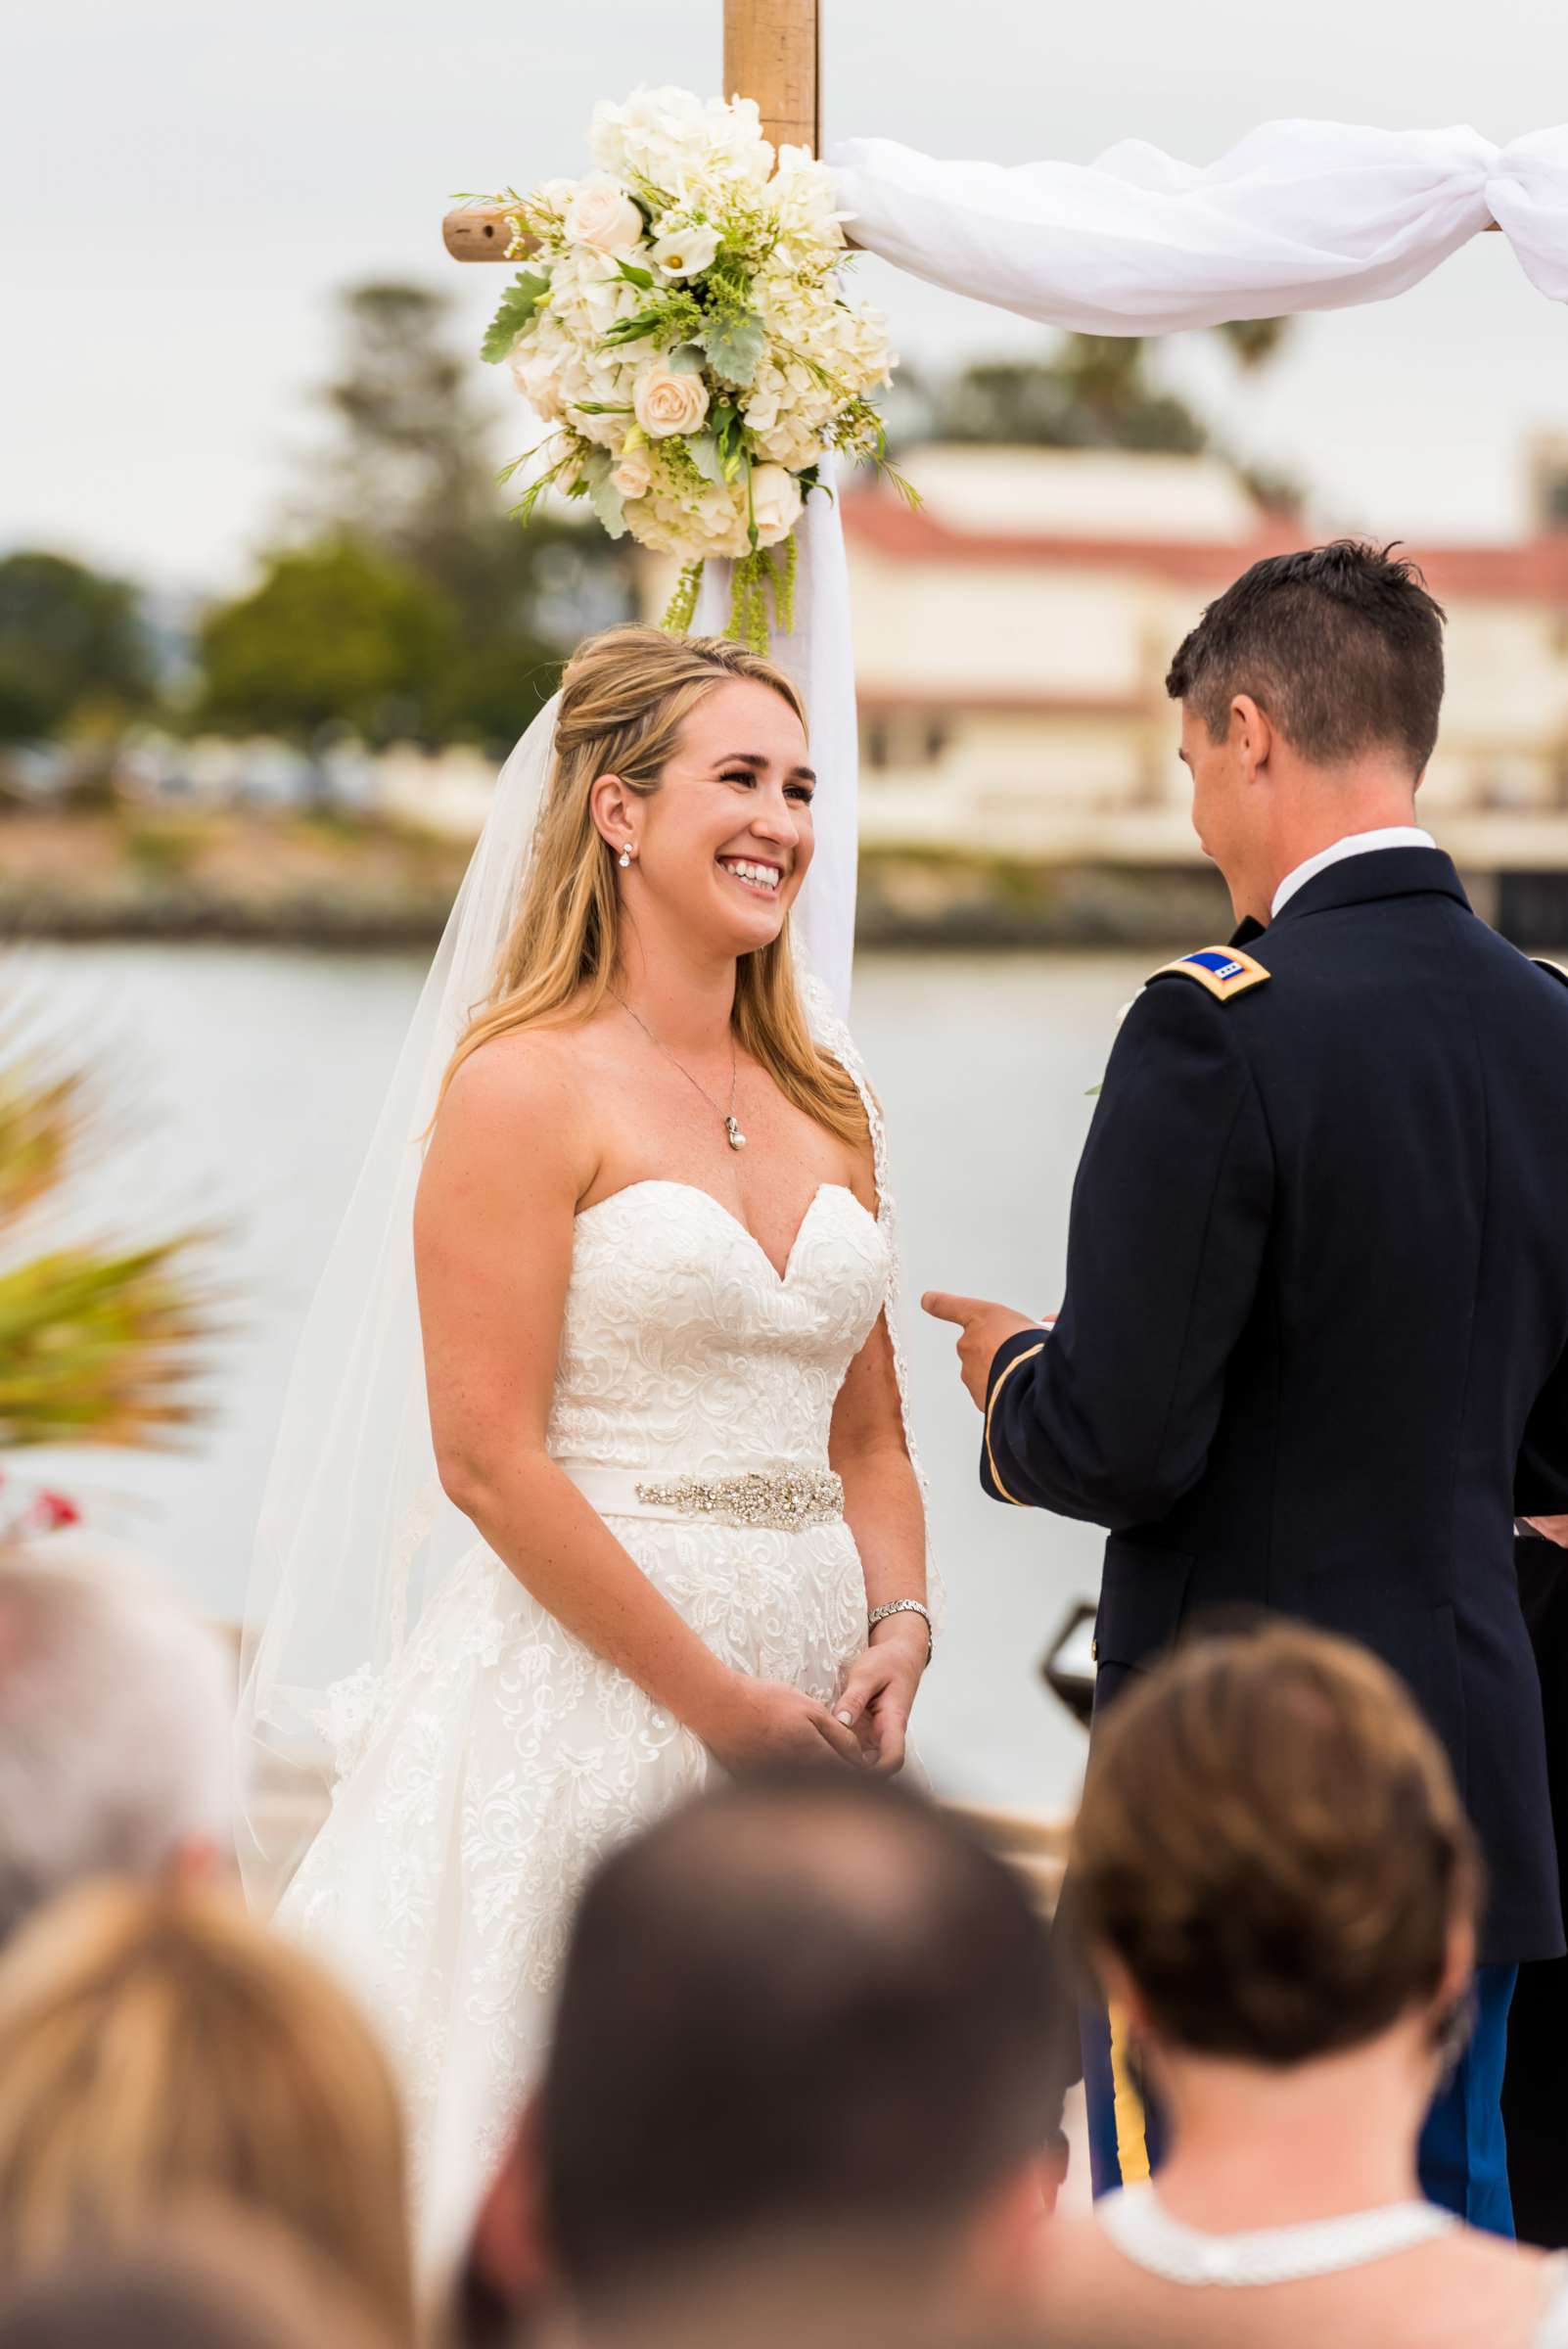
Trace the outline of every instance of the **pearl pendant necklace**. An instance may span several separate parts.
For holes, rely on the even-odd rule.
[[[718,1106],[707,1089],[661,1040],[624,998],[612,990],[616,1000],[626,1010],[650,1040],[722,1118],[727,1142],[733,1151],[739,1152],[747,1146],[747,1139],[735,1115],[735,1103],[738,1079],[738,1061],[733,1032],[731,1031],[731,1092],[728,1114],[718,1112]]]

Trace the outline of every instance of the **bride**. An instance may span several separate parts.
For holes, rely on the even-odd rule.
[[[812,776],[801,700],[782,669],[730,642],[627,626],[588,639],[506,772],[303,1342],[261,1528],[267,1616],[247,1681],[247,1727],[271,1758],[330,1762],[331,1807],[280,1902],[279,1922],[347,1974],[391,2037],[409,2090],[426,2264],[451,2257],[541,2052],[549,1994],[578,1882],[604,1847],[723,1769],[778,1760],[896,1771],[929,1647],[923,1510],[888,1312],[894,1249],[880,1175],[881,1121],[847,1036],[811,982],[796,987],[788,920],[813,857]],[[278,1865],[276,1822],[256,1801],[251,1861]],[[464,990],[483,956],[489,985]]]

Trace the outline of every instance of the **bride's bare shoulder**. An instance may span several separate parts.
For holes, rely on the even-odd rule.
[[[444,1189],[443,1170],[466,1187],[474,1182],[498,1186],[514,1199],[534,1191],[575,1195],[590,1180],[596,1161],[593,1113],[594,1087],[582,1048],[582,1031],[564,1026],[531,1028],[487,1039],[467,1055],[452,1074],[435,1121],[425,1164],[424,1191]]]
[[[556,1117],[569,1112],[581,1095],[600,1049],[593,1022],[564,1021],[518,1030],[489,1038],[467,1054],[449,1079],[438,1117],[465,1125],[477,1120],[534,1118],[545,1107]]]

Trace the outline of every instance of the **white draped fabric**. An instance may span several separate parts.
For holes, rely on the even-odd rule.
[[[850,998],[857,872],[857,774],[858,737],[846,550],[832,471],[823,467],[830,493],[812,493],[799,524],[795,631],[773,633],[769,654],[789,673],[803,694],[809,723],[811,758],[819,782],[813,806],[815,855],[791,920],[809,966],[826,985],[839,1015],[847,1016]],[[727,561],[709,560],[693,625],[696,633],[722,635],[728,620],[732,567]]]
[[[828,150],[840,205],[856,244],[934,283],[1054,326],[1097,334],[1152,335],[1388,299],[1414,284],[1493,220],[1508,238],[1529,281],[1550,299],[1568,299],[1568,127],[1534,132],[1499,148],[1468,126],[1403,132],[1304,119],[1262,124],[1213,164],[1193,167],[1141,141],[1121,141],[1089,165],[1051,161],[1018,165],[935,160],[888,139],[852,139]]]

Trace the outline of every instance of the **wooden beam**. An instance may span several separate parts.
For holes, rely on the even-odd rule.
[[[751,97],[759,104],[763,135],[775,145],[807,145],[815,155],[820,152],[820,0],[724,0],[723,92],[726,97]]]
[[[815,154],[820,148],[820,0],[724,0],[723,91],[726,96],[752,97],[759,105],[764,136],[775,144],[808,145]],[[449,256],[464,263],[504,261],[510,234],[504,209],[473,206],[448,212],[442,220],[442,237]]]
[[[512,233],[507,214],[501,209],[488,207],[472,207],[448,211],[442,218],[442,235],[447,253],[455,260],[466,262],[500,261],[505,259]]]

